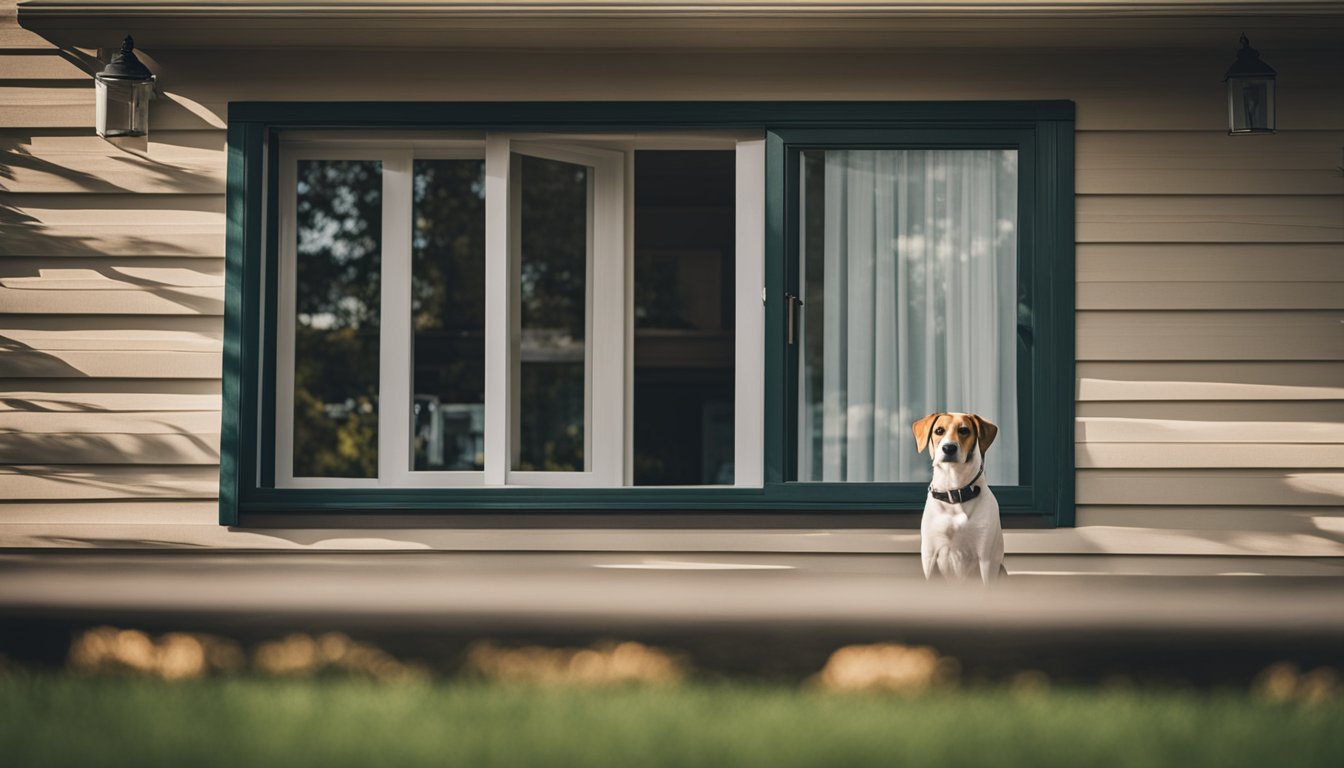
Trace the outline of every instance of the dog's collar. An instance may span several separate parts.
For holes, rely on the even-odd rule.
[[[931,484],[928,489],[933,498],[946,503],[962,504],[977,497],[982,489],[974,483],[983,475],[984,469],[983,464],[976,476],[964,487],[942,491],[935,490]]]

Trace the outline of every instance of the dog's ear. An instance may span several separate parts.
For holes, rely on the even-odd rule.
[[[912,431],[914,435],[918,452],[922,453],[926,448],[935,422],[943,413],[933,413],[917,421],[912,424]]]
[[[987,452],[991,444],[997,435],[998,427],[994,424],[977,415],[972,415],[977,428],[977,434],[982,455]]]

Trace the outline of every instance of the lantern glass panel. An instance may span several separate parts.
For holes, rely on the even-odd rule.
[[[96,78],[96,131],[100,137],[139,137],[148,135],[149,102],[152,96],[153,81],[128,80],[109,78]]]
[[[1229,133],[1250,133],[1271,132],[1275,131],[1275,91],[1273,78],[1232,78],[1228,80],[1229,114]]]

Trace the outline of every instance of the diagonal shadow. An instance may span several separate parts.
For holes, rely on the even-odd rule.
[[[0,378],[36,378],[82,376],[86,374],[58,357],[49,353],[38,350],[27,344],[7,336],[0,335]]]
[[[57,433],[38,433],[0,427],[0,463],[65,465],[70,463],[104,465],[149,464],[180,466],[215,464],[219,459],[217,447],[198,435],[176,426],[148,419],[146,423],[169,427],[167,432],[146,434],[115,431],[100,432],[88,431]],[[166,437],[182,437],[197,453],[189,453],[181,444]],[[192,460],[183,460],[190,455]]]

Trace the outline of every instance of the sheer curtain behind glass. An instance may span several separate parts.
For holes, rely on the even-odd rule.
[[[991,483],[1015,484],[1018,480],[1016,338],[1017,151],[996,149],[912,150],[819,150],[802,152],[801,232],[802,291],[798,467],[799,481],[925,482],[930,474],[927,454],[917,454],[909,424],[930,412],[975,411],[1001,429],[985,469]]]

